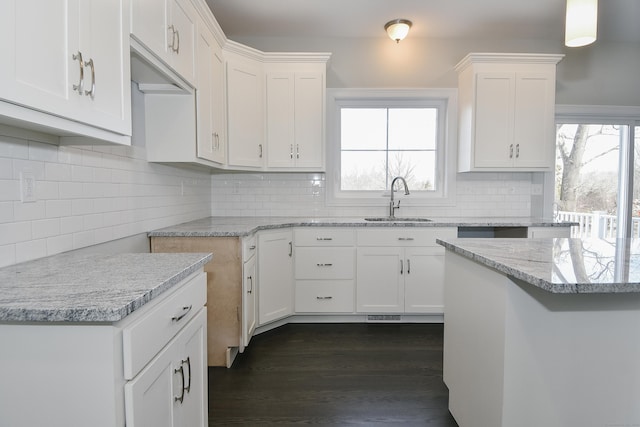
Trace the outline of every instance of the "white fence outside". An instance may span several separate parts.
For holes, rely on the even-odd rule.
[[[571,232],[571,237],[582,238],[616,238],[617,226],[617,220],[616,216],[607,214],[603,211],[595,211],[590,213],[559,211],[556,217],[557,221],[562,222],[577,222],[577,226],[572,227]],[[640,237],[640,217],[632,217],[632,237],[636,238]]]

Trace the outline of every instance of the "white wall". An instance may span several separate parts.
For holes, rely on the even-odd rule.
[[[10,128],[0,127],[0,267],[134,235],[158,228],[209,216],[211,206],[210,173],[146,163],[144,147],[92,146],[60,146],[42,142],[53,138]],[[32,203],[21,203],[20,172],[32,172],[36,179],[36,201]]]

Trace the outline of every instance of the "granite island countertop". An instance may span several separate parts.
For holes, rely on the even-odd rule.
[[[0,322],[116,322],[168,290],[212,259],[212,255],[204,253],[170,254],[131,253],[127,254],[86,254],[71,252],[5,267],[0,269]]]
[[[508,218],[447,218],[429,217],[430,221],[425,221],[421,218],[413,218],[415,222],[399,216],[396,221],[368,221],[362,218],[335,217],[316,218],[298,217],[209,217],[148,232],[149,237],[244,237],[261,230],[294,227],[569,227],[574,223],[559,223],[547,219],[518,217]]]
[[[539,239],[483,239],[437,239],[436,241],[450,251],[503,273],[508,276],[521,280],[552,293],[568,294],[573,293],[619,293],[640,292],[640,239],[575,239],[571,238]]]

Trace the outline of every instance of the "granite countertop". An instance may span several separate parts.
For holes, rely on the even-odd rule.
[[[0,322],[116,322],[147,303],[199,269],[212,258],[212,254],[158,254],[140,253],[118,254],[85,254],[70,252],[7,267],[0,269]]]
[[[565,227],[573,225],[572,223],[558,223],[551,220],[518,217],[510,218],[445,218],[429,217],[430,221],[425,221],[421,218],[410,218],[415,220],[413,221],[398,216],[396,221],[368,221],[363,218],[332,217],[322,218],[282,217],[210,217],[152,231],[147,234],[151,237],[241,237],[250,235],[260,230],[283,228],[298,226],[309,227],[313,226],[322,227],[462,227]]]
[[[486,239],[437,239],[437,243],[443,245],[446,249],[510,276],[553,293],[617,293],[640,292],[640,239],[617,239],[611,240],[562,238],[550,239]]]

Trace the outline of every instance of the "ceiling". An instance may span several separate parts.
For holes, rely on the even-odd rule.
[[[481,39],[509,38],[518,39],[564,40],[564,24],[565,0],[206,0],[226,35],[231,39],[263,37],[344,38],[363,37],[367,38],[386,37],[383,27],[387,21],[397,18],[410,19],[413,24],[409,37],[428,38]],[[640,42],[640,0],[599,0],[598,41]]]

